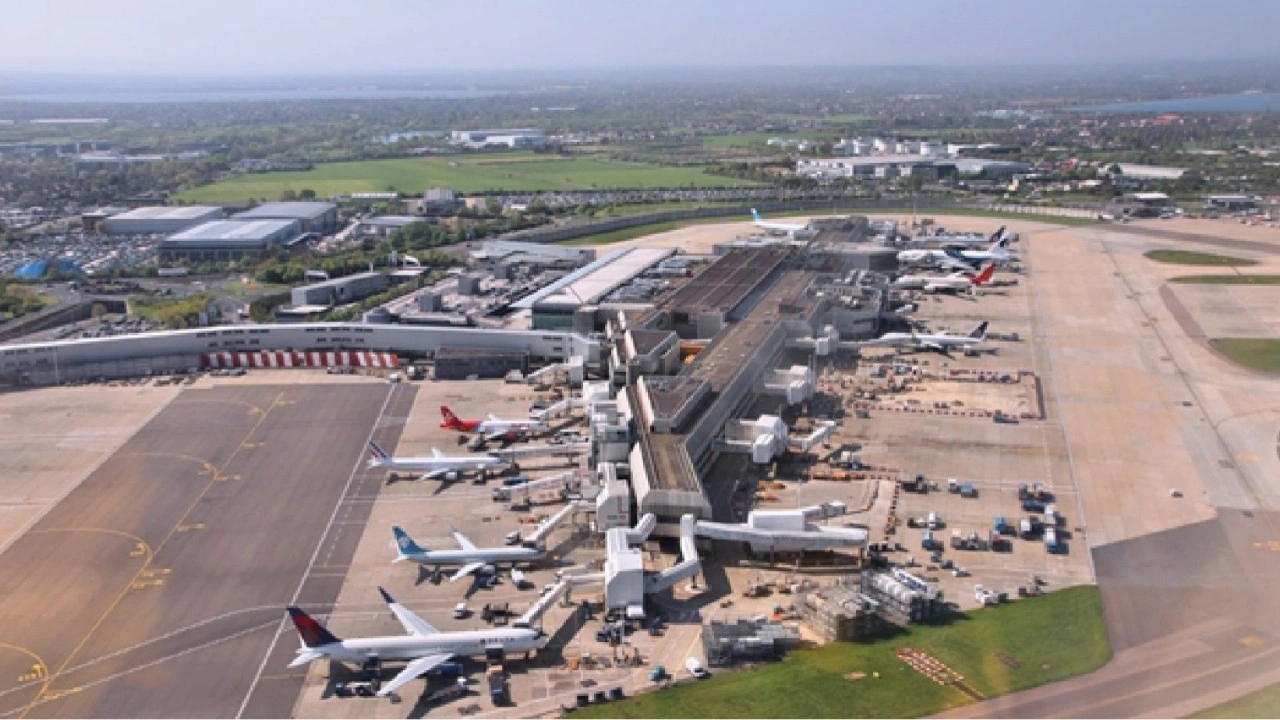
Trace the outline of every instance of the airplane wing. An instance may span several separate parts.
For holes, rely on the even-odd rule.
[[[456,541],[463,550],[470,551],[475,551],[478,547],[464,535],[455,529],[450,528]]]
[[[486,563],[478,562],[473,562],[462,566],[454,575],[450,577],[449,581],[454,582],[483,568]]]
[[[392,598],[386,591],[379,588],[389,608],[404,627],[408,634],[418,636],[437,634],[439,631],[423,619]]]
[[[384,697],[394,692],[403,686],[452,658],[453,654],[434,654],[417,659],[409,663],[390,681],[382,686],[377,695]]]

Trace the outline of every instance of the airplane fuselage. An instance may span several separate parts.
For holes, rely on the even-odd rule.
[[[405,553],[404,558],[426,565],[465,565],[471,563],[494,564],[537,561],[545,557],[545,552],[536,548],[518,547],[503,547],[501,548],[481,548],[473,550],[458,549],[454,550],[432,550],[416,553]]]
[[[412,660],[431,655],[478,656],[493,648],[499,648],[508,653],[523,653],[538,649],[545,644],[545,638],[535,631],[515,628],[506,630],[463,631],[425,635],[391,636],[347,639],[309,649],[335,661],[361,662],[373,657],[385,660]]]
[[[428,457],[384,458],[370,461],[370,467],[395,471],[428,473],[437,472],[475,472],[483,470],[496,470],[506,465],[502,460],[487,456],[477,456],[473,458],[449,457]]]

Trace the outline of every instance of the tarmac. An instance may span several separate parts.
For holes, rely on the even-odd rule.
[[[399,427],[377,423],[412,401],[414,388],[370,382],[342,386],[262,385],[187,388],[0,556],[0,668],[17,682],[0,695],[0,715],[19,717],[173,717],[288,716],[301,679],[260,676],[285,604],[296,601],[312,608],[332,604],[342,580],[319,572],[328,563],[345,563],[363,526],[363,506],[339,502],[349,492],[361,491],[363,443],[375,427],[380,440],[394,440]]]

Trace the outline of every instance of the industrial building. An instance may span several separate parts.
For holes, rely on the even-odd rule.
[[[18,385],[43,385],[83,379],[145,376],[201,367],[208,352],[312,351],[356,350],[393,352],[403,356],[431,356],[443,348],[461,347],[519,351],[540,362],[557,363],[579,355],[587,366],[598,367],[603,353],[598,339],[571,333],[474,328],[429,327],[351,323],[311,323],[282,325],[230,326],[0,346],[0,382]]]
[[[1205,209],[1226,212],[1235,212],[1257,210],[1259,206],[1257,197],[1245,195],[1214,195],[1206,197]]]
[[[472,376],[483,378],[500,378],[515,370],[527,375],[529,368],[529,353],[516,350],[508,350],[460,347],[443,347],[434,354],[434,368],[435,378],[439,380],[462,380]]]
[[[253,220],[233,219],[207,222],[167,237],[160,242],[157,248],[158,256],[161,261],[187,260],[195,262],[212,262],[233,261],[248,255],[259,255],[271,248],[289,245],[300,238],[302,232],[299,222],[295,220]]]
[[[580,332],[590,332],[595,326],[595,305],[612,292],[663,260],[675,254],[677,250],[658,248],[632,248],[613,252],[565,276],[514,304],[515,309],[532,309],[534,329],[555,329],[573,327]],[[580,325],[575,325],[575,319],[581,312],[584,318]]]
[[[276,202],[264,203],[254,208],[234,215],[232,219],[243,220],[292,220],[298,222],[302,233],[328,234],[336,230],[338,222],[338,205],[328,202],[300,201],[298,202]]]
[[[296,308],[311,306],[329,307],[357,301],[380,292],[387,286],[388,280],[384,274],[377,272],[365,272],[298,287],[291,289],[291,303]]]
[[[1189,169],[1182,167],[1160,166],[1129,163],[1118,163],[1119,172],[1112,181],[1123,181],[1127,180],[1140,181],[1171,181],[1179,179]]]
[[[935,155],[903,154],[889,154],[876,156],[803,159],[797,161],[796,174],[821,179],[836,179],[841,178],[886,180],[922,174],[932,181],[955,173],[955,164],[951,161],[939,160]]]
[[[102,221],[102,231],[107,234],[119,235],[148,234],[166,234],[177,233],[207,222],[224,218],[226,214],[221,207],[197,205],[193,206],[160,206],[140,207],[129,211],[111,215]]]
[[[728,667],[739,663],[773,661],[781,659],[787,650],[797,647],[801,640],[798,628],[780,623],[761,620],[740,619],[732,623],[713,620],[703,626],[700,638],[707,664],[712,667]]]
[[[451,132],[451,143],[475,149],[490,147],[533,148],[545,145],[546,140],[542,130],[530,128],[514,129],[456,130]]]
[[[364,218],[359,221],[355,231],[357,235],[385,237],[397,230],[416,223],[426,223],[429,219],[419,216],[389,215]]]
[[[473,261],[482,264],[509,266],[523,265],[536,269],[576,268],[596,260],[597,254],[595,249],[587,248],[503,240],[485,241],[480,250],[471,251],[470,256]]]
[[[989,179],[1006,179],[1019,174],[1031,172],[1031,165],[1023,162],[974,158],[961,158],[953,161],[957,172],[961,175],[969,176],[980,175]]]

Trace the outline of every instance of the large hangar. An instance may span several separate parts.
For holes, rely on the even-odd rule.
[[[292,220],[298,222],[303,233],[312,233],[327,234],[337,229],[338,221],[338,206],[330,202],[308,201],[299,201],[297,202],[274,202],[264,203],[254,208],[235,214],[232,219],[243,220]]]
[[[295,220],[237,220],[232,219],[208,222],[170,236],[161,241],[158,248],[159,260],[224,261],[235,260],[245,256],[261,254],[271,247],[287,245],[300,237],[301,231],[299,223]]]
[[[173,207],[157,206],[142,207],[108,217],[102,224],[103,233],[115,235],[134,234],[163,234],[176,233],[207,222],[224,218],[226,214],[220,206],[177,206]]]

